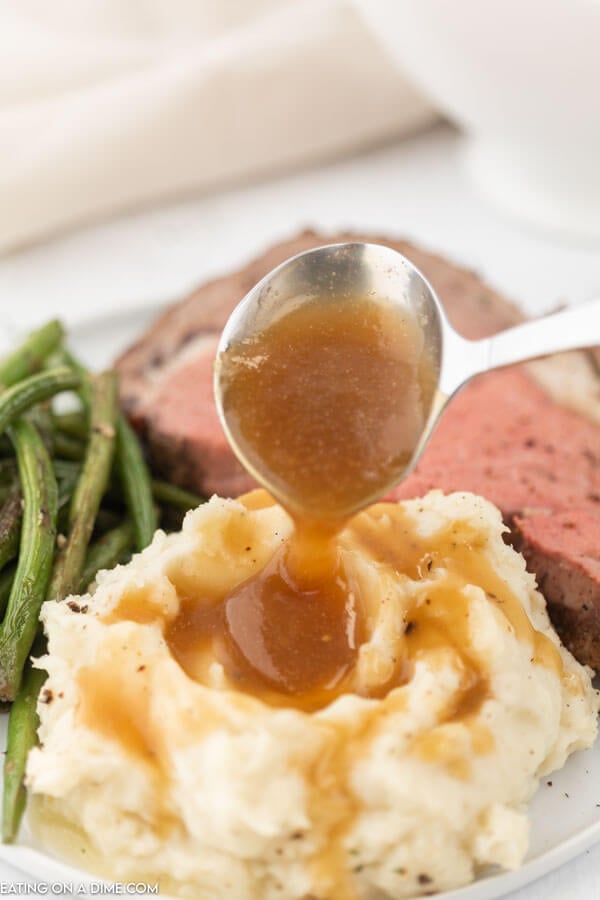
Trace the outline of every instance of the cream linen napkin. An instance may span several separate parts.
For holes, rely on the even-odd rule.
[[[432,111],[398,73],[349,0],[52,0],[0,0],[0,250],[7,250],[65,228],[174,196],[323,159],[420,126],[432,118]]]

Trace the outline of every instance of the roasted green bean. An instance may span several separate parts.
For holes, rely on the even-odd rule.
[[[192,492],[158,479],[153,479],[151,483],[152,487],[153,496],[159,503],[168,505],[184,511],[195,508],[205,502],[205,498]]]
[[[57,479],[69,478],[68,479],[74,478],[77,479],[80,475],[82,467],[80,462],[54,458],[53,463],[54,469]]]
[[[117,423],[116,464],[127,506],[134,530],[136,550],[141,550],[150,543],[158,524],[154,506],[149,472],[137,436],[123,415],[119,415]],[[85,439],[87,428],[84,413],[66,415],[57,418],[57,424],[64,434],[57,436],[57,453],[68,459],[75,460],[82,457],[83,445],[76,444],[76,439]],[[83,386],[89,375],[79,361],[67,351],[64,356],[65,361],[81,376]],[[83,390],[80,394],[85,408],[90,406],[90,393]]]
[[[84,569],[86,553],[100,504],[109,480],[114,454],[118,405],[116,375],[111,371],[92,377],[90,394],[91,410],[91,433],[81,474],[71,502],[69,520],[69,532],[65,543],[56,556],[48,593],[48,599],[60,600],[77,590]]]
[[[17,456],[23,501],[23,514],[18,563],[4,619],[0,626],[0,699],[13,700],[17,693],[23,669],[37,630],[40,607],[44,599],[51,570],[55,546],[57,506],[57,486],[50,457],[35,426],[23,417],[15,423],[10,432]]]
[[[56,431],[54,438],[54,447],[55,453],[59,458],[71,461],[81,461],[85,454],[86,448],[86,444],[82,441],[63,432]]]
[[[0,508],[0,570],[12,559],[16,556],[19,546],[19,537],[21,529],[22,505],[21,490],[16,482],[9,490],[9,494]]]
[[[4,842],[12,842],[16,837],[26,802],[26,790],[24,784],[25,767],[29,750],[36,744],[39,721],[36,710],[38,695],[47,676],[45,671],[33,668],[30,662],[25,672],[19,692],[11,708],[9,718],[6,753],[4,762],[3,795],[2,838]]]
[[[63,351],[62,358],[65,364],[75,372],[81,378],[81,384],[78,393],[86,413],[89,413],[90,406],[92,401],[92,397],[91,376],[89,372],[71,352],[66,347]]]
[[[34,405],[46,400],[60,392],[77,388],[80,384],[80,376],[65,367],[45,371],[27,378],[9,388],[0,395],[0,434],[2,434],[11,423]]]
[[[45,401],[34,406],[30,409],[27,415],[30,420],[36,427],[42,438],[50,456],[54,456],[54,426],[50,406],[50,401]]]
[[[126,503],[133,526],[136,550],[141,551],[151,542],[157,527],[157,516],[154,508],[150,475],[137,436],[123,415],[120,415],[117,422],[117,441],[116,460]]]
[[[78,439],[83,441],[87,441],[89,430],[89,425],[87,420],[87,416],[84,411],[76,411],[78,412],[60,413],[54,415],[54,424],[56,429],[60,432],[70,437]]]
[[[41,328],[31,333],[15,351],[0,362],[0,384],[7,388],[40,369],[45,359],[60,343],[64,336],[64,331],[60,322],[55,320],[48,323]]]

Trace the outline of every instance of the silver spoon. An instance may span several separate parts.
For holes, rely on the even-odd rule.
[[[474,341],[463,338],[452,328],[432,287],[419,270],[399,252],[381,245],[353,242],[328,245],[302,253],[287,260],[262,279],[235,308],[223,331],[218,349],[214,383],[217,410],[230,445],[245,468],[278,499],[285,503],[264,474],[249,462],[237,438],[235,425],[223,404],[224,386],[219,358],[230,346],[265,330],[274,319],[303,303],[321,297],[358,293],[372,297],[374,303],[393,303],[405,312],[414,314],[422,326],[430,349],[438,386],[432,397],[425,426],[409,463],[385,489],[384,494],[406,476],[417,462],[443,410],[460,388],[474,376],[495,369],[559,352],[600,345],[600,300],[595,301],[505,330],[489,338]]]

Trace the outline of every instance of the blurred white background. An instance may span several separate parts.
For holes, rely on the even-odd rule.
[[[350,0],[123,0],[58,0],[49,5],[42,0],[0,2],[0,231],[0,248],[10,249],[56,231],[152,202],[328,158],[415,128],[432,119],[432,110],[406,82]]]
[[[235,268],[270,243],[309,225],[331,232],[340,227],[409,237],[474,269],[533,314],[540,314],[563,304],[584,301],[600,295],[600,253],[592,243],[568,241],[554,233],[536,230],[504,215],[478,193],[464,167],[462,138],[449,125],[438,125],[409,138],[360,155],[232,189],[216,191],[73,232],[0,259],[0,319],[22,329],[48,315],[59,314],[71,322],[126,308],[141,308],[178,298],[203,279]]]
[[[524,98],[515,116],[520,125],[535,99],[528,96],[523,48],[536,72],[529,93],[542,91],[547,69],[553,73],[544,98],[544,117],[529,116],[528,135],[567,114],[589,130],[585,151],[598,155],[591,139],[600,119],[591,101],[600,77],[590,86],[589,40],[600,17],[600,4],[591,1],[507,0],[484,15],[477,0],[454,0],[451,15],[440,0],[285,0],[54,0],[0,0],[0,253],[0,306],[5,322],[21,329],[45,314],[60,314],[72,321],[101,310],[153,304],[179,296],[202,279],[238,265],[267,244],[302,227],[351,228],[407,236],[474,268],[534,314],[600,294],[600,257],[596,242],[556,229],[528,226],[510,195],[511,216],[478,191],[465,165],[466,139],[446,125],[432,125],[439,115],[407,73],[475,135],[479,108],[488,95],[494,101],[480,121],[484,132],[504,117],[506,135],[512,136],[510,114],[515,95]],[[534,168],[539,147],[523,144],[521,156]],[[497,46],[486,68],[485,51],[497,30]],[[583,29],[588,33],[583,54],[575,39]],[[588,211],[600,215],[590,186]],[[563,54],[556,52],[565,17]],[[586,79],[586,90],[577,95],[577,79]],[[563,82],[564,94],[557,95],[555,79]],[[577,100],[566,109],[569,91]]]

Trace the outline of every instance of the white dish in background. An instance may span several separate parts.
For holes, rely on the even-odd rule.
[[[548,775],[542,782],[530,805],[531,835],[530,847],[524,865],[514,872],[491,874],[464,888],[436,895],[441,900],[493,900],[521,887],[558,867],[600,841],[600,741],[590,750],[575,754],[559,772]],[[74,351],[94,367],[106,366],[123,350],[157,313],[157,307],[95,318],[70,328],[70,343]],[[4,863],[17,873],[23,873],[23,880],[51,883],[67,883],[74,886],[74,895],[80,897],[98,896],[98,890],[82,894],[82,885],[97,885],[99,880],[85,871],[76,869],[41,851],[25,823],[17,845],[0,845],[0,879],[6,874],[2,871]],[[5,746],[7,716],[0,717],[0,745]]]
[[[450,118],[465,129],[468,138],[467,161],[475,182],[501,207],[520,217],[572,235],[600,238],[600,123],[598,96],[600,77],[600,4],[595,0],[422,0],[355,0],[368,22],[404,72]]]

